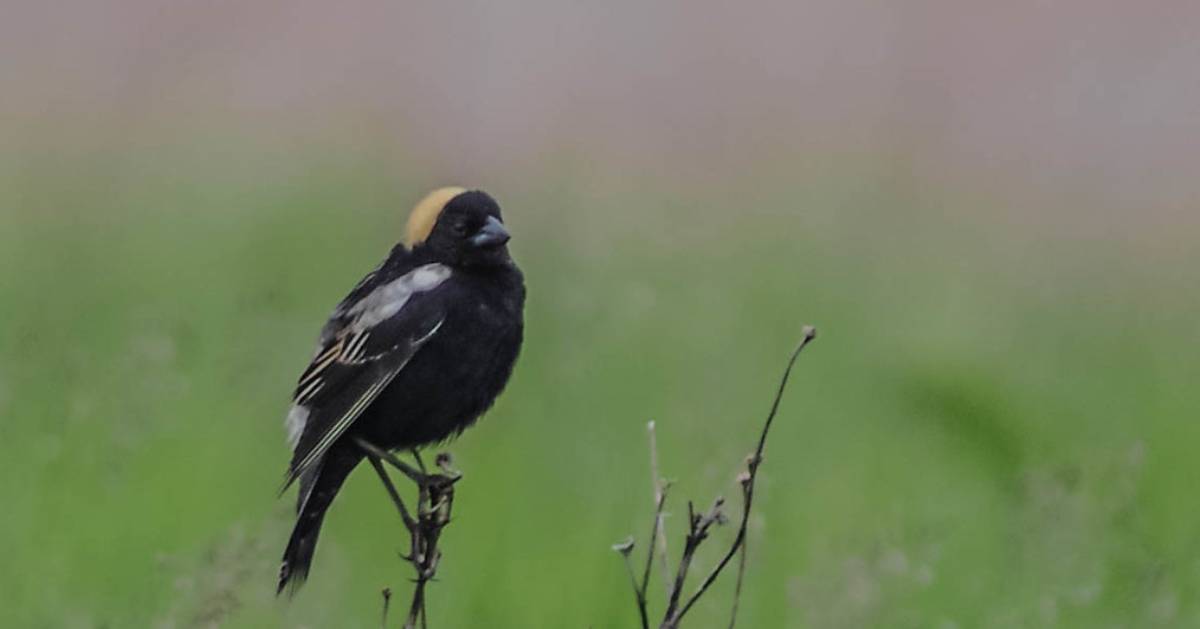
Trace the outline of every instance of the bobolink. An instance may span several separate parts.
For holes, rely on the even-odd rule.
[[[386,451],[413,448],[451,438],[470,426],[490,407],[509,379],[523,339],[524,282],[506,247],[509,237],[498,204],[484,192],[445,187],[428,194],[414,209],[407,223],[406,237],[375,270],[367,274],[338,305],[320,333],[316,354],[299,379],[285,424],[293,453],[284,488],[299,479],[297,519],[282,560],[278,589],[297,588],[308,575],[324,514],[348,475],[364,457],[360,439]]]

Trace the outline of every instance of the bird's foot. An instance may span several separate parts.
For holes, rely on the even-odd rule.
[[[379,447],[361,438],[355,438],[356,443],[364,452],[368,456],[385,462],[397,469],[417,485],[419,489],[434,492],[443,492],[447,488],[453,486],[462,476],[461,472],[453,469],[450,465],[451,458],[448,453],[438,453],[435,462],[440,472],[430,473],[416,449],[409,450],[417,463],[417,467],[408,464],[390,452]]]

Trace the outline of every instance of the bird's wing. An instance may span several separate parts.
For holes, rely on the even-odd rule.
[[[287,424],[294,450],[284,487],[319,462],[328,450],[403,369],[421,346],[436,334],[444,319],[444,312],[434,290],[450,277],[450,269],[441,264],[426,264],[394,278],[368,277],[339,305],[323,330],[317,353],[297,384]]]
[[[401,245],[397,245],[388,256],[374,269],[365,275],[337,305],[320,333],[316,355],[320,355],[336,340],[337,335],[352,323],[354,307],[386,281],[394,278],[395,273],[390,270],[395,266],[408,266],[409,251]]]

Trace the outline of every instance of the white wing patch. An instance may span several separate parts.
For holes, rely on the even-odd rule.
[[[397,366],[372,385],[367,390],[333,425],[321,438],[304,459],[294,466],[297,476],[318,460],[377,397],[388,384],[395,378],[411,359],[411,354],[404,362]],[[418,347],[434,335],[442,325],[444,318],[436,324],[429,332],[413,342]],[[304,415],[306,421],[308,416],[307,408]]]
[[[305,429],[311,410],[306,403],[324,387],[321,372],[336,360],[348,363],[362,361],[367,340],[373,327],[398,313],[413,295],[434,289],[451,276],[451,269],[443,264],[432,263],[421,266],[398,278],[377,288],[357,302],[337,314],[354,318],[342,331],[339,342],[318,350],[312,365],[298,386],[298,392],[285,421],[288,443],[291,449],[295,449]],[[338,425],[341,430],[362,410],[353,407]],[[441,326],[440,322],[430,332],[414,342],[419,345],[429,338]],[[363,397],[364,405],[369,403],[379,391],[375,389]]]
[[[434,289],[451,276],[450,267],[437,263],[432,263],[421,266],[398,278],[377,288],[361,300],[348,309],[347,314],[355,317],[348,329],[354,333],[360,333],[395,315],[414,294]]]
[[[287,434],[287,442],[290,449],[294,450],[298,444],[307,422],[311,410],[306,406],[299,404],[294,404],[289,411],[285,421],[285,426]]]

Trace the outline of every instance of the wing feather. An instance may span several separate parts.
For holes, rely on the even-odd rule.
[[[324,328],[314,357],[297,382],[287,424],[294,451],[284,485],[284,489],[319,462],[332,446],[369,407],[404,368],[423,344],[436,334],[444,320],[439,298],[429,296],[450,274],[449,269],[439,264],[427,264],[400,275],[380,278],[378,270],[364,279],[336,309]]]
[[[284,489],[321,458],[406,366],[422,345],[435,335],[444,320],[439,317],[426,331],[385,353],[360,363],[338,363],[337,374],[334,379],[338,384],[336,390],[327,395],[321,394],[329,388],[324,380],[313,380],[309,387],[317,386],[314,393],[298,403],[309,407],[309,413],[305,419],[305,427],[296,445],[292,461],[284,485]]]

